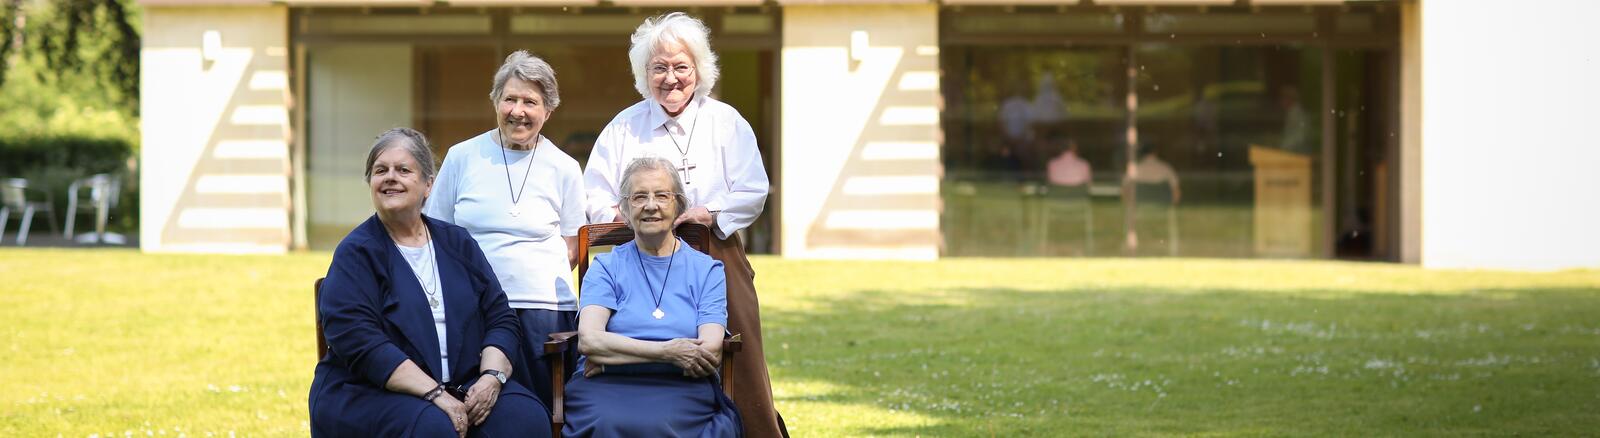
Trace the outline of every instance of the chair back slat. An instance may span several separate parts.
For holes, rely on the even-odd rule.
[[[581,293],[581,283],[587,272],[590,261],[591,248],[597,246],[610,246],[621,245],[634,239],[633,230],[624,223],[614,222],[583,225],[579,230],[578,273],[576,289]],[[711,230],[707,226],[691,223],[680,224],[675,230],[675,234],[693,248],[714,258],[711,245]]]
[[[26,208],[26,197],[25,190],[28,186],[27,180],[19,178],[10,178],[4,180],[0,187],[0,201],[6,206],[19,209]]]

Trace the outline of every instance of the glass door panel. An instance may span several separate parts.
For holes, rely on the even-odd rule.
[[[999,47],[957,46],[943,50],[946,105],[943,117],[945,137],[943,156],[945,164],[943,228],[947,255],[1001,256],[1022,255],[1085,255],[1108,250],[1114,255],[1122,213],[1115,207],[1119,152],[1125,148],[1126,109],[1125,50],[1115,46],[1061,47]],[[1073,145],[1077,145],[1070,158],[1062,158]]]
[[[1128,246],[1133,254],[1215,257],[1309,257],[1321,255],[1321,151],[1320,116],[1323,71],[1321,49],[1297,45],[1229,46],[1137,44],[1138,152],[1132,176],[1137,192],[1162,197],[1160,186],[1171,192],[1170,199],[1136,199],[1134,229]]]

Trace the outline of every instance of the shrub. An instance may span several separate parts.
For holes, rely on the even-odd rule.
[[[125,232],[137,229],[137,179],[129,169],[129,159],[132,154],[133,146],[124,140],[62,136],[23,138],[0,138],[0,177],[18,177],[28,179],[31,188],[48,194],[57,214],[56,227],[63,227],[67,216],[68,189],[72,182],[87,176],[100,173],[111,173],[122,179],[121,196],[118,206],[111,212],[107,229]],[[52,226],[43,222],[51,219],[48,215],[36,215],[31,233],[48,232]],[[92,215],[85,214],[79,217],[75,231],[94,229]],[[20,226],[20,222],[12,220],[5,229],[13,230]]]
[[[98,173],[126,173],[128,159],[132,153],[132,146],[128,142],[116,139],[55,136],[51,137],[11,138],[0,137],[0,175],[21,175],[29,170],[44,167],[57,167],[81,170],[86,175]]]

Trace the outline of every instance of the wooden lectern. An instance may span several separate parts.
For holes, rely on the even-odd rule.
[[[1251,145],[1248,158],[1254,168],[1254,249],[1257,255],[1281,257],[1306,257],[1311,255],[1313,242],[1311,158],[1306,155],[1258,145]]]

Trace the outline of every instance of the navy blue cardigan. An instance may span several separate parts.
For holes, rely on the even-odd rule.
[[[451,362],[451,376],[441,375],[440,350],[433,317],[418,279],[375,214],[345,237],[335,251],[317,303],[329,349],[316,368],[309,399],[313,423],[320,418],[346,420],[391,418],[395,410],[421,410],[420,399],[410,396],[395,398],[380,393],[396,368],[408,358],[436,380],[452,385],[473,382],[479,375],[480,351],[486,346],[496,346],[509,357],[516,357],[519,343],[518,323],[492,269],[479,247],[465,228],[422,216],[432,236],[446,311],[446,336]],[[411,425],[370,425],[373,432],[390,427],[406,428]],[[390,400],[396,404],[382,403],[377,400]]]

